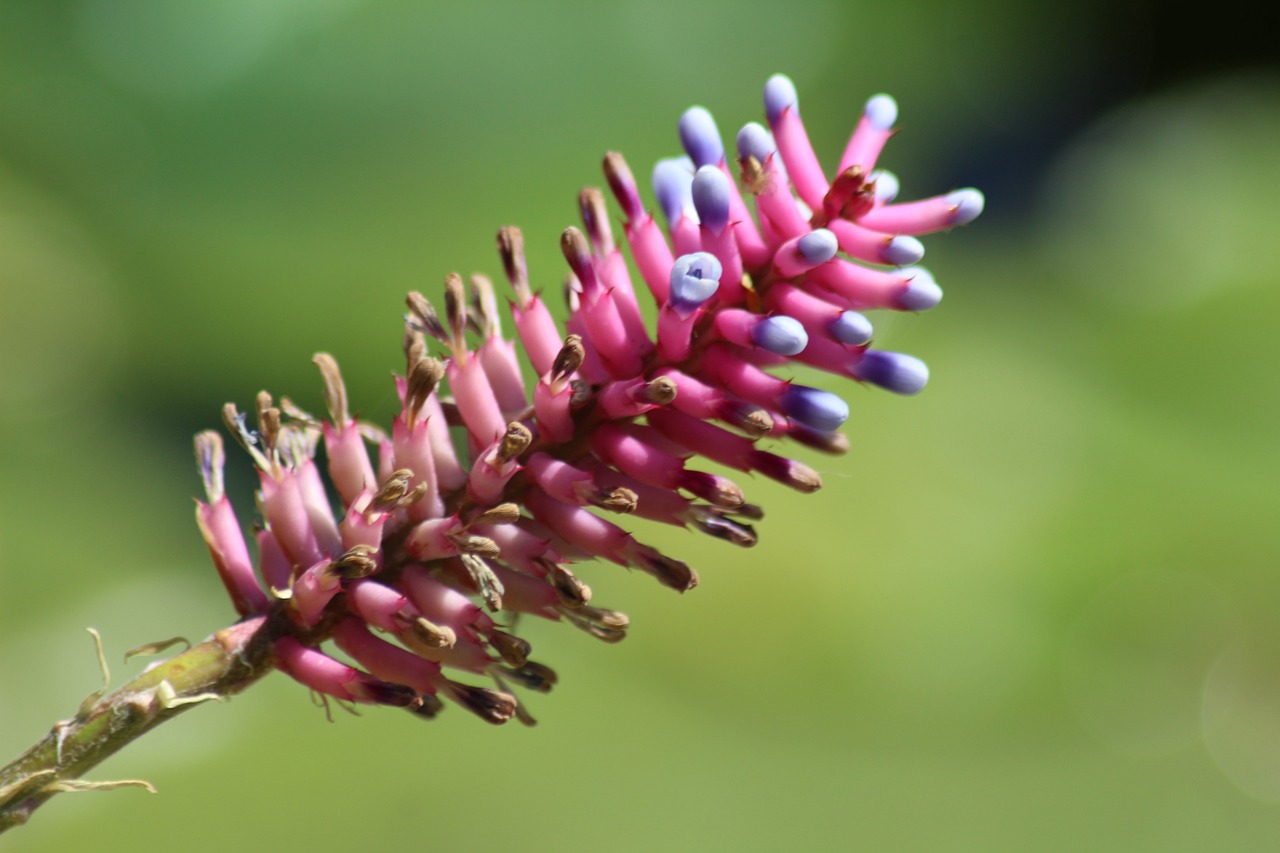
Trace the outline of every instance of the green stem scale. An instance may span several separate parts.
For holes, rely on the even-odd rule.
[[[59,792],[101,790],[137,785],[154,791],[148,783],[137,780],[92,782],[82,779],[83,774],[158,725],[209,699],[222,700],[243,690],[273,669],[272,644],[278,633],[268,617],[260,616],[226,627],[192,648],[152,667],[108,696],[105,689],[90,695],[73,718],[57,723],[41,740],[0,771],[0,832],[25,823],[34,811]]]

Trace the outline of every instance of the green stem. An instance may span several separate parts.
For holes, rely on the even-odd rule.
[[[0,771],[0,832],[25,823],[36,808],[61,791],[92,789],[96,785],[81,781],[81,776],[126,745],[162,723],[209,699],[223,699],[243,690],[273,669],[272,644],[277,634],[268,618],[259,616],[223,629],[198,645],[147,670],[115,692],[87,703],[73,719],[56,724],[44,738]],[[113,787],[113,783],[100,783],[98,787]]]

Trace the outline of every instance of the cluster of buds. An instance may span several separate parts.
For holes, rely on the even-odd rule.
[[[622,212],[631,257],[656,305],[656,324],[647,324],[600,190],[584,189],[578,198],[584,227],[563,232],[568,317],[562,330],[529,280],[520,231],[502,228],[497,243],[511,288],[513,322],[536,381],[530,393],[514,342],[504,337],[494,287],[482,276],[446,278],[442,313],[420,294],[409,294],[404,334],[406,370],[396,381],[401,407],[389,432],[352,417],[338,365],[327,353],[314,358],[324,380],[327,420],[263,393],[256,402],[256,429],[230,404],[223,420],[259,468],[262,524],[255,528],[256,562],[222,486],[223,448],[216,432],[195,439],[208,501],[198,503],[197,520],[236,609],[277,626],[277,667],[320,694],[345,702],[398,705],[431,717],[447,698],[495,723],[529,716],[514,690],[548,691],[557,678],[512,631],[521,613],[567,622],[609,643],[626,635],[627,616],[592,603],[591,590],[568,566],[594,557],[641,570],[679,592],[698,584],[691,567],[639,541],[604,514],[633,515],[752,547],[762,512],[731,479],[698,468],[695,456],[811,493],[821,478],[806,465],[762,448],[789,438],[829,454],[845,452],[847,404],[834,393],[794,383],[770,370],[794,361],[903,394],[916,394],[928,380],[925,364],[909,355],[874,349],[866,309],[925,311],[938,303],[942,291],[922,267],[920,235],[968,222],[980,213],[984,198],[971,188],[912,203],[894,203],[898,181],[875,165],[897,115],[888,95],[870,98],[830,182],[812,152],[790,80],[778,74],[763,89],[768,126],[750,122],[737,135],[737,158],[730,162],[708,111],[693,107],[678,122],[686,156],[663,161],[653,170],[654,192],[667,224],[665,234],[643,205],[633,175],[619,153],[604,157],[605,178]],[[446,677],[445,670],[488,680],[493,686],[476,686]],[[330,639],[354,663],[342,663],[321,648]],[[315,460],[321,442],[328,473],[327,485]]]

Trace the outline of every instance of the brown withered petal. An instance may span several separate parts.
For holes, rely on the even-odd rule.
[[[530,445],[533,439],[531,429],[516,420],[508,424],[506,433],[499,445],[498,452],[500,457],[504,462],[519,457]]]
[[[525,664],[531,651],[531,646],[526,640],[510,633],[494,630],[489,634],[489,641],[505,663],[510,667],[519,668]]]
[[[520,668],[502,668],[503,676],[508,678],[527,688],[540,693],[549,693],[558,681],[558,677],[555,671],[546,665],[532,661],[526,661]]]
[[[406,710],[418,717],[425,719],[434,719],[440,712],[443,708],[443,703],[438,697],[428,694],[419,694],[417,703],[407,706]]]
[[[516,713],[517,701],[511,694],[487,688],[473,686],[446,680],[443,687],[450,696],[461,705],[487,722],[497,725],[508,722]]]

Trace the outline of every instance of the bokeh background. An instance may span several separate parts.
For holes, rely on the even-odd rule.
[[[199,639],[231,616],[193,523],[190,436],[264,387],[320,409],[312,352],[334,353],[363,415],[390,413],[403,292],[436,289],[449,270],[499,272],[492,235],[504,223],[525,228],[535,280],[553,289],[563,274],[556,241],[606,149],[622,149],[638,170],[676,150],[675,119],[692,102],[712,109],[726,134],[761,115],[760,86],[774,70],[791,74],[819,154],[835,159],[867,95],[888,90],[901,104],[900,132],[882,158],[913,198],[974,184],[987,191],[987,212],[973,226],[926,240],[929,264],[948,296],[934,313],[882,319],[879,342],[926,358],[935,379],[912,400],[851,387],[853,452],[842,458],[803,456],[824,473],[824,492],[804,498],[764,480],[748,492],[770,512],[754,551],[638,522],[637,533],[699,567],[703,585],[683,598],[607,564],[583,570],[600,601],[630,612],[635,626],[626,643],[608,648],[562,625],[529,626],[538,657],[557,666],[563,683],[531,706],[541,725],[493,729],[455,709],[430,724],[378,709],[328,722],[297,684],[274,677],[226,706],[200,708],[112,758],[93,778],[147,778],[161,790],[61,796],[5,840],[7,850],[292,849],[736,850],[1069,851],[1274,850],[1280,831],[1280,496],[1277,191],[1280,187],[1280,76],[1264,28],[1227,5],[1187,18],[1157,3],[1026,4],[1007,0],[870,5],[839,2],[397,2],[393,0],[54,0],[0,3],[0,759],[16,755],[99,684],[87,624],[101,629],[119,684],[124,649],[177,634]]]

